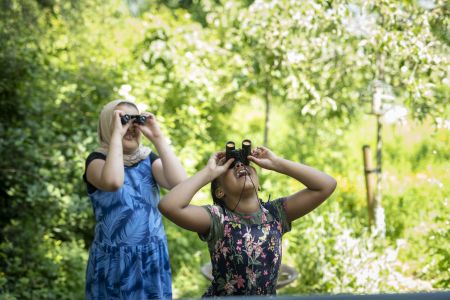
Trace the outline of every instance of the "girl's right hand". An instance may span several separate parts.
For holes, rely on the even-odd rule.
[[[115,132],[119,133],[122,138],[126,133],[129,127],[132,123],[130,120],[126,125],[122,125],[121,120],[121,116],[125,115],[126,113],[120,110],[114,110],[113,118],[112,122],[113,128],[113,133]]]
[[[227,171],[234,160],[234,158],[232,158],[227,161],[226,160],[225,152],[223,150],[212,155],[208,162],[206,167],[209,172],[210,172],[211,176],[211,181],[221,175]]]

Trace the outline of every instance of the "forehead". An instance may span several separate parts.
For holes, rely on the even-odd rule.
[[[138,113],[138,109],[134,106],[133,105],[124,103],[124,104],[117,105],[115,109],[118,110],[124,111],[124,112],[132,114],[136,114]]]

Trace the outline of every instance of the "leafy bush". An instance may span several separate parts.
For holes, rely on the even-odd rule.
[[[427,241],[426,254],[430,257],[430,261],[422,270],[422,275],[421,277],[432,282],[434,287],[442,289],[448,289],[450,285],[450,278],[449,274],[450,266],[450,252],[448,248],[448,241],[450,240],[449,218],[450,214],[447,213],[447,217],[436,217],[435,222],[437,224],[437,228],[430,232],[426,240]],[[448,203],[446,203],[446,207],[448,208]]]
[[[401,271],[401,266],[398,260],[398,253],[400,245],[391,245],[372,235],[364,229],[359,233],[354,229],[359,227],[353,220],[344,217],[337,205],[332,205],[300,220],[288,237],[287,244],[288,261],[292,263],[298,269],[300,276],[294,286],[287,288],[285,292],[290,293],[294,292],[302,294],[313,293],[373,293],[431,289],[430,285],[404,276]]]

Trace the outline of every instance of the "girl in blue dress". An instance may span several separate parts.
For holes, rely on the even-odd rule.
[[[158,207],[160,193],[159,186],[170,189],[186,178],[184,169],[166,141],[152,113],[141,113],[134,102],[118,100],[109,103],[102,109],[98,126],[98,137],[101,147],[87,157],[84,178],[93,207],[96,220],[94,240],[90,248],[86,277],[86,299],[172,299],[171,274],[166,238],[161,216]],[[159,156],[151,152],[150,148],[141,145],[141,135],[145,136],[154,146],[158,152]]]
[[[292,222],[313,210],[332,194],[336,186],[336,181],[328,175],[308,166],[290,161],[277,156],[266,147],[258,147],[246,158],[238,157],[227,160],[224,152],[218,152],[209,159],[206,167],[170,191],[160,202],[159,206],[162,213],[176,224],[184,228],[198,233],[201,239],[207,242],[211,258],[213,281],[204,296],[268,295],[276,294],[276,286],[281,260],[281,236],[290,230]],[[248,160],[263,168],[287,175],[301,182],[306,188],[286,197],[262,203],[257,195],[258,177],[255,169],[248,165]],[[198,190],[210,182],[212,195],[215,205],[207,205],[202,207],[191,205],[190,202]]]

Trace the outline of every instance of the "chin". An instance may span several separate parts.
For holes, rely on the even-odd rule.
[[[127,142],[123,143],[123,152],[126,153],[132,153],[138,149],[139,145],[137,142],[131,142],[131,144],[128,140]]]
[[[245,183],[244,190],[254,190],[257,185],[257,181],[253,178],[252,177],[253,183],[247,176]],[[237,191],[242,191],[244,180],[243,178],[242,181],[237,182],[234,188]],[[255,184],[255,188],[254,186]]]
[[[246,182],[245,186],[245,190],[251,190],[253,191],[256,187],[257,186],[255,181],[253,186],[252,182]]]

